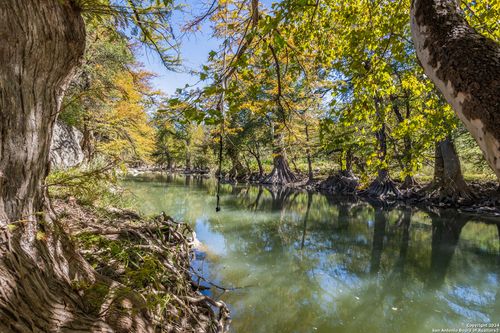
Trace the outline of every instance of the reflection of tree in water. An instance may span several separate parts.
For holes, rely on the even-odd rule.
[[[292,195],[292,193],[294,193],[292,189],[288,187],[276,186],[273,187],[269,186],[265,186],[266,190],[271,194],[271,209],[277,211],[279,210],[282,211],[286,204],[290,205],[290,200],[289,200]]]
[[[263,187],[264,186],[260,185],[258,187],[258,192],[254,201],[250,204],[249,209],[253,210],[251,211],[255,211],[258,209],[260,200],[263,192]]]
[[[408,252],[409,243],[410,237],[410,228],[412,212],[410,208],[403,208],[402,215],[397,225],[402,229],[402,235],[401,239],[399,255],[398,260],[395,266],[395,272],[398,278],[403,279],[404,267],[406,260]]]
[[[372,246],[370,265],[370,274],[377,274],[379,270],[383,247],[384,245],[384,240],[386,229],[386,224],[387,224],[385,212],[380,208],[376,206],[374,216],[374,228]]]
[[[432,241],[431,264],[429,276],[427,284],[430,289],[438,289],[443,283],[459,240],[461,232],[463,228],[470,218],[468,216],[456,213],[449,213],[429,212],[429,215],[432,221]]]
[[[307,195],[307,206],[306,211],[304,215],[303,222],[303,231],[301,243],[301,249],[303,249],[304,248],[306,232],[307,228],[307,222],[309,218],[309,215],[312,202],[312,192],[308,192]]]
[[[486,306],[491,313],[500,313],[500,292],[494,293],[484,306],[470,304],[466,294],[453,293],[455,286],[466,287],[471,283],[478,293],[498,287],[486,275],[491,275],[491,258],[469,250],[468,243],[459,243],[458,236],[466,234],[465,229],[447,226],[458,221],[457,217],[441,212],[427,220],[422,212],[405,209],[392,210],[385,207],[370,208],[366,203],[332,199],[317,194],[296,192],[292,190],[276,191],[250,186],[235,192],[229,185],[225,185],[223,205],[228,207],[207,220],[211,230],[222,236],[227,252],[211,264],[218,283],[227,286],[255,286],[244,290],[227,293],[223,298],[237,309],[234,322],[236,331],[310,331],[312,322],[318,326],[318,332],[342,332],[363,331],[369,321],[374,332],[405,331],[415,330],[430,318],[442,323],[450,313],[460,320],[460,313],[456,314],[447,299],[460,307],[475,307],[484,314]],[[190,200],[186,198],[186,209],[203,214],[205,199],[197,188],[196,195]],[[463,260],[473,261],[475,271],[459,271]],[[181,200],[172,189],[162,201]],[[468,251],[454,251],[458,246]]]

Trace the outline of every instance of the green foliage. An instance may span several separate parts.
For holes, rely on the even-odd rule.
[[[89,164],[62,170],[56,170],[50,173],[46,180],[46,185],[51,196],[56,197],[65,198],[72,197],[82,204],[87,205],[100,207],[113,206],[127,206],[126,199],[121,195],[121,191],[117,185],[118,175],[117,166],[115,163],[105,162],[101,160],[96,160]]]
[[[460,125],[450,107],[423,72],[417,61],[410,31],[410,0],[370,2],[360,0],[322,1],[313,4],[302,0],[287,0],[274,3],[268,8],[259,3],[257,19],[253,3],[239,0],[224,0],[208,16],[212,24],[213,36],[222,40],[220,48],[210,52],[206,63],[198,73],[205,86],[196,90],[186,86],[165,102],[165,109],[157,112],[156,119],[163,119],[157,127],[167,135],[159,135],[157,141],[160,151],[178,152],[182,156],[193,155],[188,152],[188,124],[200,124],[204,129],[204,140],[211,149],[198,151],[198,153],[210,152],[211,158],[222,133],[226,158],[253,160],[245,163],[255,170],[254,156],[257,151],[263,161],[272,161],[272,151],[286,152],[296,165],[303,165],[306,155],[311,155],[315,163],[330,168],[345,168],[350,165],[364,180],[373,177],[381,169],[389,169],[394,177],[416,176],[429,171],[423,166],[431,164],[435,143],[455,132]],[[477,29],[492,38],[498,40],[498,5],[486,0],[482,2],[470,1],[461,2],[466,17]],[[478,150],[470,150],[469,158],[483,160]],[[183,148],[173,142],[181,136],[186,143]],[[167,136],[170,143],[160,143]]]

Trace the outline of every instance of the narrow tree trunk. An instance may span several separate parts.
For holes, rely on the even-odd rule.
[[[309,133],[308,129],[308,125],[306,124],[305,128],[306,140],[307,145],[306,150],[306,154],[308,166],[308,181],[311,182],[312,182],[314,177],[313,174],[311,157],[310,152],[310,146],[309,148],[310,142]]]
[[[186,171],[190,171],[192,167],[191,160],[191,155],[189,151],[186,151],[185,162],[185,169]]]
[[[345,172],[347,174],[352,174],[352,163],[353,157],[352,150],[353,149],[349,148],[343,152],[344,157],[341,166],[341,171]]]
[[[89,120],[87,116],[85,116],[83,122],[84,123],[83,130],[83,136],[81,145],[86,159],[89,162],[93,159],[94,151],[93,143],[94,137],[92,130],[90,129],[88,124]]]
[[[380,162],[380,166],[378,170],[378,177],[369,185],[367,189],[362,192],[362,194],[366,194],[370,196],[381,198],[388,196],[393,196],[397,197],[401,196],[401,192],[397,188],[395,184],[390,177],[388,168],[386,164],[387,148],[387,140],[385,118],[382,114],[381,107],[381,101],[376,97],[375,102],[376,114],[381,127],[375,134],[379,146],[378,149],[378,157]]]
[[[263,166],[260,158],[259,154],[255,154],[257,155],[254,155],[256,159],[258,165],[259,173],[259,179],[263,176],[264,172]]]
[[[434,83],[451,105],[458,117],[478,143],[489,165],[500,180],[500,97],[499,88],[500,66],[500,46],[495,42],[477,33],[466,21],[462,16],[459,6],[460,1],[448,0],[414,0],[411,7],[411,29],[417,55],[426,74]]]
[[[412,168],[412,141],[411,137],[408,133],[405,134],[403,139],[404,145],[402,160],[402,167],[406,174],[402,187],[402,188],[407,189],[412,187],[417,184],[414,178],[411,174]],[[400,124],[404,122],[404,120],[410,118],[411,112],[409,98],[408,94],[405,95],[406,101],[406,114],[405,118],[403,116],[398,107],[394,102],[393,109],[397,119]]]
[[[229,179],[233,181],[238,181],[242,180],[247,177],[246,176],[245,168],[243,166],[240,160],[239,155],[238,149],[231,144],[230,143],[227,147],[227,154],[231,162],[232,166],[232,167],[228,174]]]

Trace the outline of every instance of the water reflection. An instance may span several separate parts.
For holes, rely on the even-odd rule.
[[[173,176],[139,176],[125,183],[136,196],[139,207],[146,213],[156,214],[161,211],[192,224],[204,246],[204,255],[196,264],[202,273],[218,285],[243,288],[221,294],[221,298],[231,306],[234,332],[431,332],[433,328],[458,328],[467,322],[500,322],[499,261],[499,220],[449,211],[424,211],[407,208],[398,209],[357,201],[352,198],[343,198],[257,186],[250,187],[225,185],[221,188],[222,212],[215,213],[215,181],[206,178]],[[214,288],[213,294],[221,293]]]

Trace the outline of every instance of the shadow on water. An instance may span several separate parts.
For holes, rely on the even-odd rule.
[[[222,185],[221,190],[222,212],[215,213],[215,183],[213,179],[177,176],[139,176],[124,183],[137,197],[138,206],[143,212],[153,214],[163,210],[178,219],[192,224],[203,246],[204,260],[195,264],[206,278],[226,287],[238,287],[235,291],[223,293],[221,297],[232,308],[233,328],[236,332],[430,332],[434,328],[461,328],[464,322],[500,322],[500,219],[463,213],[452,210],[425,210],[363,202],[354,198],[333,196],[261,186]],[[221,291],[211,290],[215,295]]]

